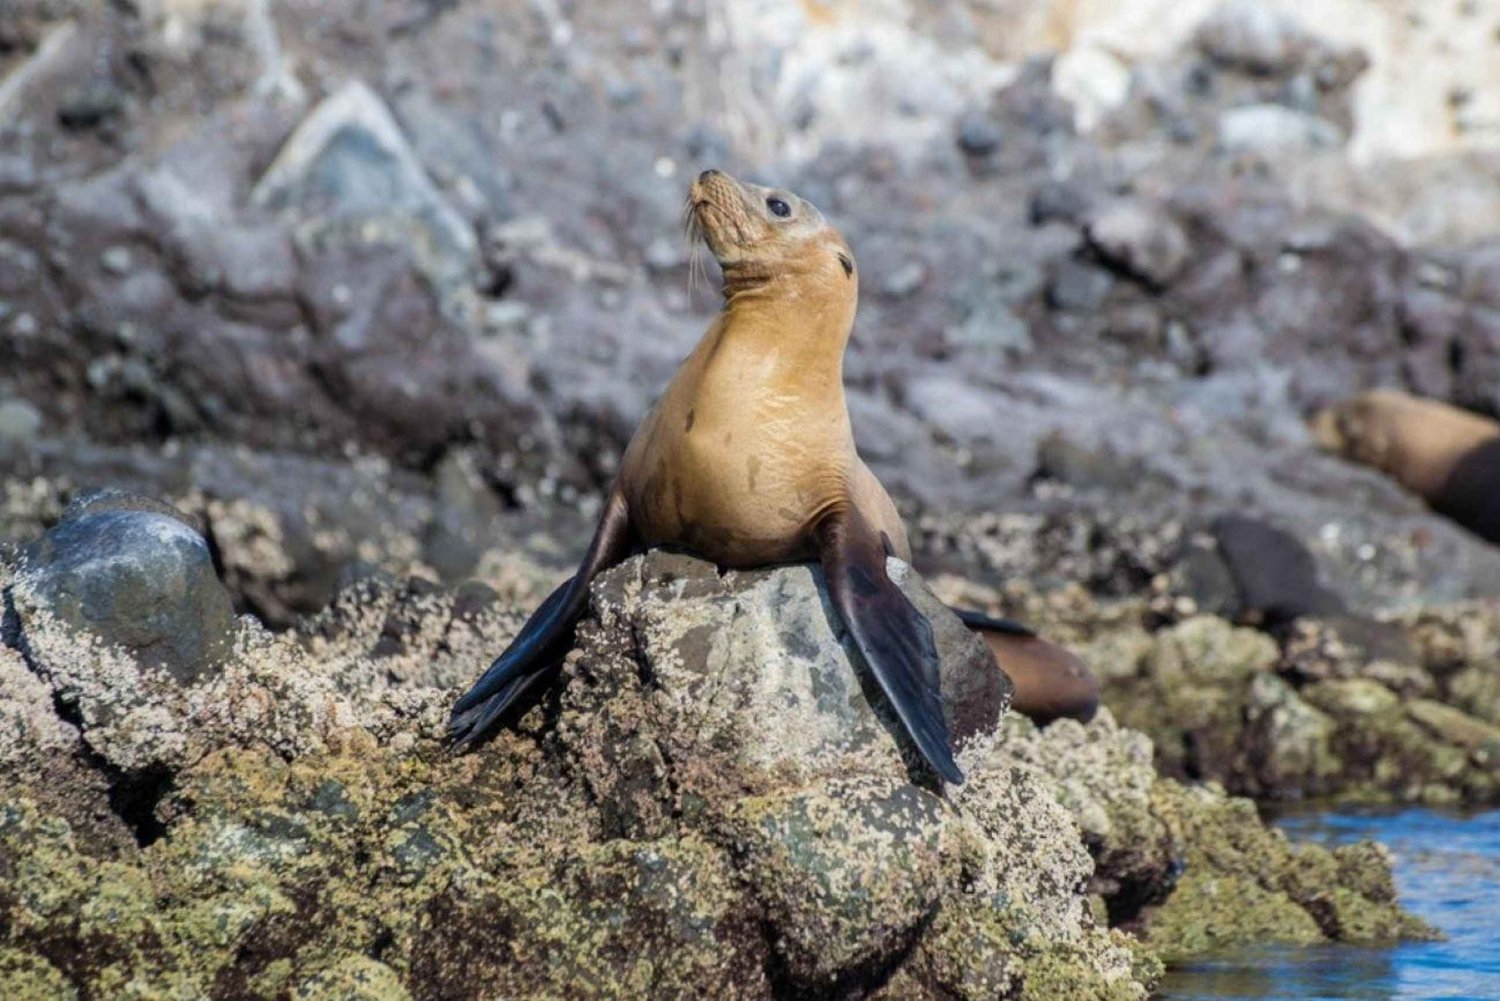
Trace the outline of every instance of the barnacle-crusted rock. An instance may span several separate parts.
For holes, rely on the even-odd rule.
[[[354,582],[330,608],[294,633],[271,634],[252,619],[234,620],[203,541],[176,510],[149,499],[110,494],[74,508],[44,540],[26,549],[7,578],[13,643],[24,655],[0,647],[0,671],[18,675],[0,699],[0,718],[12,718],[23,739],[0,746],[13,759],[53,747],[71,747],[75,737],[119,774],[168,774],[223,746],[260,746],[291,757],[340,746],[352,734],[368,734],[406,746],[439,730],[448,698],[443,689],[460,682],[511,633],[521,619],[477,586],[448,591],[420,581],[367,580]],[[54,698],[69,709],[71,725],[58,720],[49,707]]]
[[[1500,768],[1493,691],[1500,674],[1500,632],[1490,603],[1412,612],[1401,618],[1371,620],[1343,614],[1291,619],[1272,635],[1234,626],[1214,616],[1197,615],[1150,633],[1131,621],[1110,623],[1099,614],[1085,647],[1092,661],[1104,666],[1105,700],[1122,722],[1147,732],[1156,744],[1156,762],[1168,776],[1217,779],[1232,792],[1265,800],[1295,800],[1324,795],[1365,802],[1413,801],[1433,804],[1492,803],[1500,796]]]
[[[841,972],[896,953],[929,914],[939,907],[958,860],[943,836],[949,832],[942,801],[909,783],[868,781],[828,782],[813,788],[742,800],[737,810],[745,875],[781,936],[778,945],[793,973],[806,982],[835,981]]]
[[[1028,761],[1051,780],[1059,800],[1075,818],[1096,861],[1091,890],[1101,896],[1112,922],[1134,928],[1164,959],[1173,960],[1231,946],[1268,941],[1370,941],[1431,935],[1431,929],[1403,912],[1397,904],[1388,856],[1380,846],[1367,842],[1332,850],[1316,845],[1295,845],[1261,822],[1251,801],[1231,798],[1213,786],[1188,787],[1156,775],[1150,764],[1150,744],[1138,733],[1118,727],[1106,713],[1087,726],[1063,720],[1038,733],[1024,720],[1008,721],[1000,751]]]

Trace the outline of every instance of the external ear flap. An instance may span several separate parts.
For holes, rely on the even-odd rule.
[[[844,270],[847,277],[852,277],[854,266],[852,259],[846,253],[840,252],[837,255],[838,259]]]

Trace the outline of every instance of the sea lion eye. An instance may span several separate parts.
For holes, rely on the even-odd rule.
[[[783,218],[789,217],[791,213],[790,207],[784,200],[773,197],[767,199],[766,203],[767,207],[772,214],[778,217]]]

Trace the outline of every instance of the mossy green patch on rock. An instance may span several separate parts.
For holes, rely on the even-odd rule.
[[[1183,875],[1174,893],[1163,903],[1147,910],[1142,923],[1149,941],[1167,961],[1254,942],[1380,941],[1433,935],[1432,928],[1400,909],[1390,877],[1390,859],[1377,845],[1356,845],[1332,850],[1316,845],[1293,845],[1280,832],[1264,827],[1249,800],[1227,799],[1209,789],[1184,787],[1164,779],[1155,792],[1153,809],[1183,849]]]
[[[0,947],[0,996],[10,1001],[74,1001],[78,996],[77,990],[59,970],[40,956],[16,948]]]
[[[335,961],[303,980],[292,995],[295,1001],[410,1001],[411,995],[392,969],[367,956],[361,955],[349,955]]]

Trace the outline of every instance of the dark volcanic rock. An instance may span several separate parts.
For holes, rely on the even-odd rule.
[[[66,512],[61,523],[24,551],[14,587],[22,629],[27,629],[34,616],[49,615],[76,632],[95,636],[105,644],[124,648],[144,666],[165,670],[181,682],[192,682],[214,671],[228,654],[237,623],[227,593],[219,582],[207,542],[181,516],[155,501],[116,493],[77,503]]]
[[[1220,553],[1237,588],[1242,612],[1254,615],[1267,624],[1274,624],[1305,615],[1321,615],[1345,611],[1345,601],[1321,582],[1314,556],[1294,535],[1257,517],[1230,514],[1216,519],[1211,528]]]

